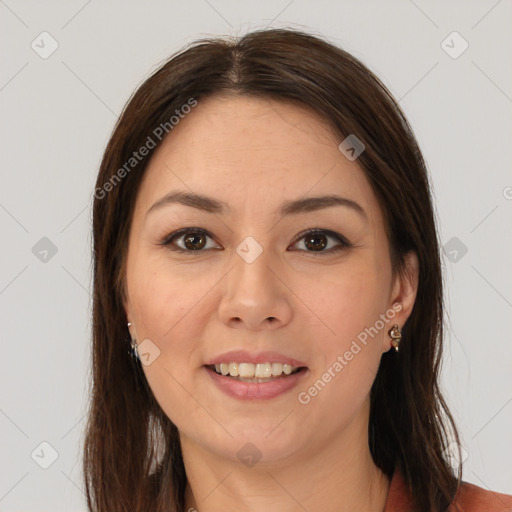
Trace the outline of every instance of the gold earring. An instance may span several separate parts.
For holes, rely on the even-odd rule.
[[[391,339],[391,344],[395,349],[396,352],[400,351],[399,350],[399,346],[401,339],[401,331],[398,325],[399,324],[394,324],[392,328],[388,331],[389,336],[393,339]]]

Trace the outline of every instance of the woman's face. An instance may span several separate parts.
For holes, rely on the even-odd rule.
[[[153,155],[139,190],[130,233],[126,270],[126,313],[143,358],[143,370],[158,402],[188,443],[235,461],[247,456],[269,462],[310,454],[355,429],[364,432],[369,410],[369,393],[383,352],[390,350],[389,328],[395,323],[402,327],[411,311],[415,295],[415,283],[393,278],[382,213],[362,170],[337,148],[342,139],[311,111],[286,102],[237,97],[200,99],[196,108],[180,122]],[[311,200],[335,194],[344,200]],[[183,201],[162,198],[180,192]],[[313,228],[322,231],[308,236]],[[239,380],[241,374],[252,382]]]

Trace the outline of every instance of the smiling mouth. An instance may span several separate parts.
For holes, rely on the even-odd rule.
[[[306,367],[296,367],[288,364],[276,363],[256,363],[230,362],[228,363],[206,365],[206,368],[219,375],[243,382],[252,382],[259,383],[270,382],[290,376],[306,370]]]

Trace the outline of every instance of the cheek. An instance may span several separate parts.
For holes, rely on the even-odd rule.
[[[327,333],[315,339],[315,349],[319,357],[308,382],[303,389],[320,407],[323,402],[326,411],[335,404],[343,406],[347,415],[361,404],[368,393],[378,370],[382,353],[382,340],[386,333],[385,325],[380,316],[386,313],[386,287],[383,281],[383,275],[368,269],[352,267],[350,272],[343,273],[333,280],[322,285],[323,293],[319,293],[315,311],[329,329],[321,331]],[[335,414],[339,414],[339,410],[334,409]]]
[[[198,315],[203,313],[202,303],[209,290],[215,282],[214,276],[208,274],[198,278],[194,278],[189,269],[182,269],[178,267],[170,267],[168,262],[160,256],[141,260],[133,268],[130,295],[136,311],[137,325],[137,332],[145,338],[153,340],[160,345],[162,350],[169,350],[171,340],[174,347],[180,350],[184,344],[190,349],[190,341],[195,339],[196,330],[199,331],[201,325],[198,321]]]
[[[325,340],[325,345],[331,353],[343,351],[349,348],[350,342],[366,329],[374,325],[380,314],[385,312],[386,302],[386,288],[381,275],[368,266],[360,267],[353,266],[345,272],[341,272],[337,275],[333,274],[329,281],[319,282],[315,285],[315,294],[318,298],[313,304],[318,315],[329,328],[329,334]]]
[[[194,306],[199,300],[197,287],[191,285],[178,277],[179,273],[169,271],[159,258],[145,255],[141,252],[133,255],[132,266],[128,268],[127,276],[128,290],[139,344],[145,342],[155,356],[151,357],[151,364],[143,366],[148,382],[157,396],[161,389],[173,387],[173,376],[180,382],[183,378],[185,365],[193,350],[193,340],[198,338],[193,330],[198,328],[197,324],[187,322],[194,310]]]
[[[204,422],[204,411],[192,398],[195,389],[194,372],[190,369],[196,369],[202,365],[199,343],[203,336],[206,313],[204,306],[208,291],[213,285],[212,275],[201,279],[190,280],[190,273],[181,273],[157,261],[146,261],[145,265],[134,269],[130,296],[134,305],[137,334],[141,341],[149,339],[158,348],[159,354],[149,365],[143,365],[144,374],[157,401],[168,416],[180,429],[190,424]]]

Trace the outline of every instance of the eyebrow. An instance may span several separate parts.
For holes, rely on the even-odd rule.
[[[320,196],[310,197],[286,201],[280,206],[279,213],[281,216],[285,216],[309,212],[336,206],[343,206],[348,207],[355,211],[366,220],[367,218],[365,210],[356,202],[350,199],[336,195],[324,195]],[[182,191],[174,191],[169,193],[154,203],[147,212],[146,216],[150,213],[169,205],[176,204],[180,204],[198,209],[208,213],[221,214],[231,211],[229,207],[226,203],[204,195]]]

